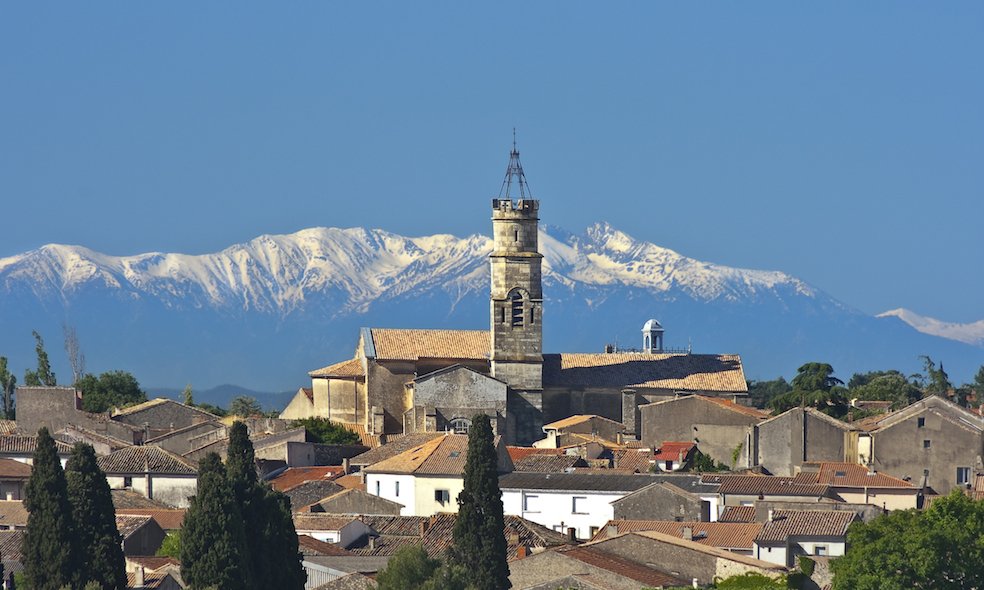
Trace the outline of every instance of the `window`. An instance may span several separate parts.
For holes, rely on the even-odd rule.
[[[526,494],[523,498],[523,510],[526,512],[539,512],[539,499],[537,495]]]
[[[593,526],[589,527],[589,536],[593,539],[598,532],[600,528],[596,526]]]
[[[381,485],[380,481],[377,480],[375,483],[375,495],[380,496],[381,494]]]
[[[395,483],[395,495],[397,498],[400,494],[400,483],[401,482],[397,481]]]
[[[449,490],[439,489],[435,491],[435,501],[443,505],[450,501],[450,495]]]
[[[967,485],[970,483],[970,479],[971,475],[969,467],[957,467],[957,485]]]
[[[124,481],[123,484],[125,488],[131,488],[132,486],[132,477],[124,477]]]
[[[923,440],[923,447],[924,449],[928,449],[931,448],[931,441],[927,439],[925,440]]]
[[[572,498],[572,514],[587,514],[587,498],[585,497],[576,496]]]
[[[917,427],[922,429],[925,425],[925,417],[919,417],[917,420]]]
[[[501,307],[498,310],[498,319],[499,323],[505,323],[505,309]]]
[[[523,296],[519,291],[515,291],[510,294],[511,310],[511,325],[514,327],[521,327],[524,325],[523,302]]]
[[[455,418],[450,421],[450,427],[453,432],[457,434],[468,434],[471,424],[470,420],[463,418]]]
[[[828,547],[824,545],[817,545],[814,549],[814,555],[819,556],[824,556],[828,555]]]

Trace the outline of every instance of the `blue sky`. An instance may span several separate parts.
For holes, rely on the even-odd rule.
[[[285,233],[312,226],[373,226],[408,235],[489,233],[489,199],[498,191],[515,125],[527,174],[545,221],[577,232],[597,220],[698,259],[736,266],[784,270],[871,314],[901,306],[954,322],[984,319],[984,231],[984,3],[705,3],[406,3],[118,3],[46,5],[5,3],[0,10],[0,196],[3,206],[0,257],[54,242],[80,244],[115,255],[152,251],[210,252],[264,233]]]

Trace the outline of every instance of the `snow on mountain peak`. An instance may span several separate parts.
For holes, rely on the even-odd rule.
[[[925,316],[904,308],[897,308],[877,315],[878,318],[896,317],[920,332],[978,346],[984,346],[984,320],[968,323],[962,323],[948,322]]]
[[[28,288],[37,296],[68,297],[88,285],[114,289],[130,297],[158,299],[167,307],[207,307],[286,314],[309,304],[317,293],[330,313],[364,312],[375,302],[438,289],[449,295],[453,305],[467,294],[488,290],[488,257],[492,241],[482,234],[461,238],[445,234],[409,238],[378,229],[315,227],[284,235],[264,235],[215,253],[196,255],[157,252],[123,257],[109,256],[76,246],[51,245],[0,261],[0,290]],[[597,223],[578,236],[555,228],[541,228],[539,239],[544,259],[544,281],[573,290],[580,285],[598,288],[615,285],[706,301],[718,299],[737,301],[755,298],[782,288],[810,297],[816,296],[813,288],[781,272],[744,270],[697,261],[651,243],[639,241],[605,223]]]

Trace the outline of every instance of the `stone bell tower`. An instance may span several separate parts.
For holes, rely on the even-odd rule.
[[[518,391],[529,390],[539,392],[542,388],[542,314],[541,255],[538,251],[538,218],[539,202],[531,198],[514,140],[507,172],[498,198],[492,200],[493,250],[490,255],[491,277],[490,309],[491,313],[491,375]],[[515,187],[519,193],[519,200],[513,200],[511,192]]]
[[[507,439],[513,444],[529,444],[542,437],[542,365],[542,320],[543,302],[541,272],[542,255],[538,251],[538,221],[539,201],[532,199],[516,146],[514,133],[513,148],[499,197],[492,201],[493,250],[490,256],[491,278],[490,302],[491,375],[509,386],[507,405]]]

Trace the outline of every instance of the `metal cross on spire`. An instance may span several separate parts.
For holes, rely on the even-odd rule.
[[[516,131],[514,127],[513,132],[513,145],[508,166],[502,186],[499,195],[499,199],[511,199],[514,181],[519,190],[519,199],[525,199],[532,198],[532,194],[524,173],[519,157],[519,152],[516,145]]]

